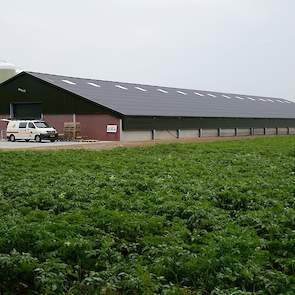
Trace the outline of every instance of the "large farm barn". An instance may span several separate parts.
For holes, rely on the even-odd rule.
[[[41,118],[53,125],[59,133],[63,133],[64,123],[69,122],[80,122],[81,136],[87,138],[108,141],[144,140],[178,138],[189,138],[207,136],[232,136],[290,134],[295,134],[295,103],[284,99],[233,94],[145,85],[78,78],[31,72],[22,72],[0,85],[0,118]],[[1,122],[0,129],[5,129],[5,122]]]

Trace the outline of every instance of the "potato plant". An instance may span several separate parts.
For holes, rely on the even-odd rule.
[[[295,137],[287,136],[225,142],[159,145],[139,148],[120,148],[110,151],[90,151],[74,150],[56,151],[0,152],[0,294],[212,294],[295,294]]]

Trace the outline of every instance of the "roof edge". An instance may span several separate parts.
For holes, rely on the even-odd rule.
[[[29,74],[25,71],[23,71],[19,73],[12,77],[7,80],[6,80],[1,83],[0,82],[0,87],[2,87],[2,86],[7,84],[8,83],[9,83],[14,80],[21,76],[26,75],[24,74]]]

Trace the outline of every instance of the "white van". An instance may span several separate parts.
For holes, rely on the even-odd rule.
[[[8,122],[6,134],[8,140],[13,142],[17,140],[23,140],[27,141],[33,140],[37,142],[41,142],[44,138],[53,142],[56,140],[58,136],[56,129],[55,129],[45,122],[40,120],[4,120]]]

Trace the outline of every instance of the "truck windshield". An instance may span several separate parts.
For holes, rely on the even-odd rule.
[[[50,128],[50,124],[49,126],[46,122],[34,122],[34,123],[37,128]]]

